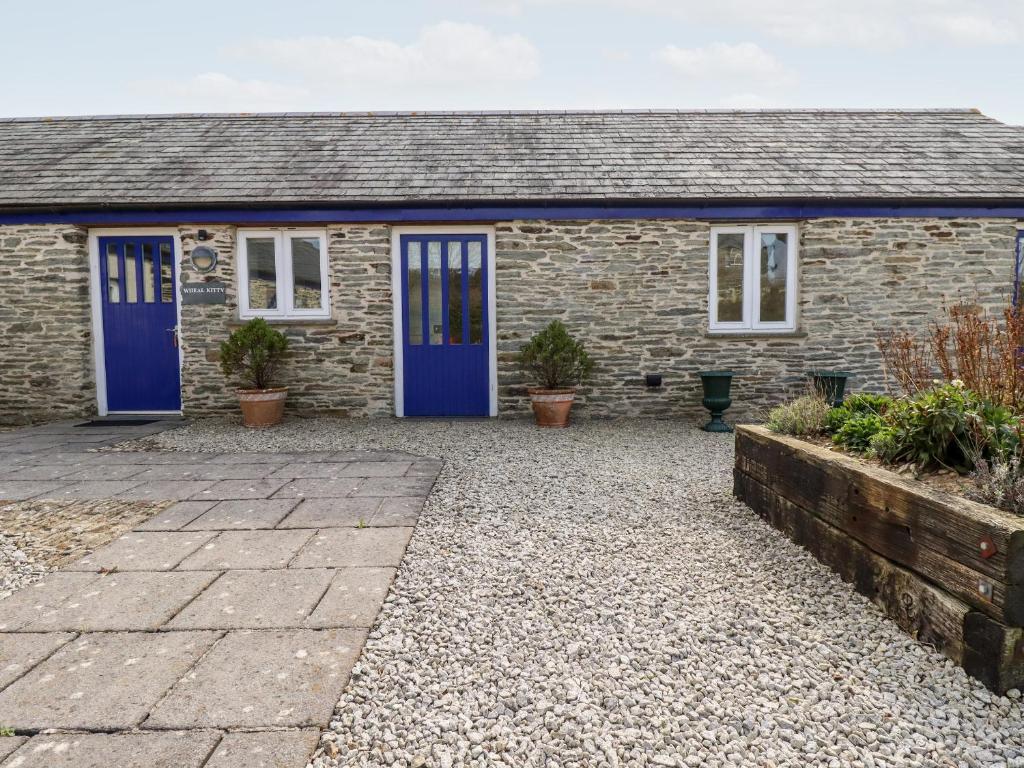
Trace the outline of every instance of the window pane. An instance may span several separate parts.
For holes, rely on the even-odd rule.
[[[430,344],[441,344],[443,340],[442,278],[441,271],[441,241],[430,241],[427,246],[428,270],[428,318],[430,330]]]
[[[174,299],[173,287],[174,283],[173,269],[171,245],[165,242],[160,244],[159,248],[160,258],[160,269],[161,301],[164,303],[173,303]]]
[[[458,242],[448,242],[448,249],[448,320],[449,324],[448,339],[449,344],[463,344],[463,334],[462,270],[462,244]]]
[[[293,308],[298,309],[320,309],[322,305],[322,290],[320,252],[320,238],[291,238],[291,245],[293,280]]]
[[[125,300],[129,303],[138,303],[138,298],[136,264],[136,256],[134,243],[126,243],[124,247],[125,251],[124,265],[125,279]]]
[[[482,264],[482,244],[478,242],[469,242],[467,247],[468,263],[467,273],[469,293],[468,300],[469,306],[470,344],[483,344],[483,298],[482,281],[483,277]]]
[[[107,276],[108,298],[108,303],[120,303],[119,263],[116,244],[111,242],[107,246]]]
[[[717,288],[717,322],[743,322],[744,233],[717,233],[717,262],[716,266]]]
[[[788,233],[761,233],[760,240],[760,322],[786,322],[788,252]]]
[[[246,239],[246,249],[248,264],[248,280],[249,308],[255,310],[273,310],[278,308],[275,255],[275,239],[270,237],[257,237]]]
[[[156,274],[154,268],[154,249],[152,243],[143,243],[141,247],[142,257],[142,273],[143,299],[145,303],[153,303],[155,300],[155,284]]]
[[[422,314],[422,285],[421,244],[417,242],[408,242],[408,264],[407,269],[408,291],[408,306],[409,316],[408,320],[409,330],[409,345],[421,345],[423,341]]]

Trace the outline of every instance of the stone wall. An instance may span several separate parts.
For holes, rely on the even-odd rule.
[[[521,221],[497,225],[497,288],[499,356],[499,412],[527,411],[523,382],[513,362],[516,348],[533,332],[558,317],[587,344],[597,362],[591,385],[582,389],[580,414],[635,416],[701,415],[699,369],[736,370],[731,418],[755,416],[765,407],[805,387],[803,372],[816,368],[849,370],[855,374],[854,388],[883,389],[885,384],[875,342],[876,330],[894,325],[920,327],[938,312],[942,301],[962,296],[998,307],[1012,288],[1015,227],[1011,220],[818,219],[800,224],[798,332],[790,335],[708,336],[708,273],[710,226],[707,222],[673,221],[554,222]],[[665,386],[649,391],[642,382],[645,373],[662,373]]]
[[[348,416],[381,416],[393,414],[393,363],[390,232],[387,226],[358,224],[328,227],[328,244],[332,319],[325,321],[314,320],[274,322],[291,342],[287,366],[283,366],[281,384],[289,386],[289,409],[293,412]],[[211,239],[204,244],[214,246],[220,257],[216,270],[204,277],[194,272],[189,264],[190,251],[198,244],[196,237],[199,227],[181,227],[183,280],[217,279],[226,282],[228,297],[225,305],[186,305],[182,307],[183,405],[186,414],[238,411],[237,401],[219,369],[219,343],[238,325],[237,284],[235,269],[235,227],[202,226]]]
[[[727,367],[738,372],[730,418],[747,417],[803,387],[802,373],[813,368],[842,368],[856,373],[855,387],[882,389],[881,365],[874,344],[875,330],[896,325],[919,327],[937,313],[943,300],[964,296],[997,307],[1013,285],[1014,220],[820,219],[800,224],[798,332],[792,335],[708,336],[707,331],[709,223],[679,220],[582,222],[517,221],[497,224],[497,314],[500,415],[526,414],[525,384],[514,364],[515,351],[531,334],[556,317],[584,340],[598,363],[591,383],[582,390],[579,412],[599,416],[700,416],[699,369]],[[94,407],[86,232],[73,227],[0,227],[0,330],[5,345],[0,371],[0,419],[7,421],[91,412]],[[291,340],[292,353],[282,381],[291,387],[291,410],[351,416],[386,416],[393,413],[393,379],[390,229],[387,225],[351,224],[328,226],[332,320],[278,324]],[[202,225],[221,257],[217,269],[205,278],[187,264],[200,227],[182,224],[181,280],[223,279],[228,289],[228,304],[182,306],[183,401],[186,414],[236,412],[236,402],[218,367],[218,345],[238,323],[235,266],[235,227]],[[665,386],[653,391],[643,386],[644,373],[662,373]]]
[[[0,226],[0,424],[17,424],[63,416],[80,416],[94,411],[95,397],[86,230],[71,226],[33,226]]]

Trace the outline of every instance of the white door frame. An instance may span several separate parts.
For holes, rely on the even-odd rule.
[[[489,384],[489,416],[497,417],[497,373],[496,320],[495,227],[486,225],[437,225],[433,226],[394,226],[391,231],[394,353],[394,384],[395,416],[404,418],[404,386],[402,300],[401,235],[445,235],[486,234],[486,251],[488,304]]]
[[[175,297],[178,340],[179,383],[183,359],[183,350],[181,342],[181,261],[183,252],[179,230],[174,228],[140,227],[120,227],[116,228],[89,228],[88,234],[92,335],[97,408],[99,416],[107,416],[110,412],[107,406],[107,386],[105,368],[104,334],[102,315],[102,293],[99,246],[99,237],[164,236],[172,237],[174,250],[172,259],[178,293]],[[181,414],[182,410],[172,411],[116,411],[120,413]]]

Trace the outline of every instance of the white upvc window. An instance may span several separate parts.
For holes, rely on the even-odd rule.
[[[709,331],[713,333],[776,332],[791,332],[796,330],[797,258],[798,234],[796,225],[760,225],[716,226],[711,228],[710,264]]]
[[[242,318],[264,317],[281,319],[330,318],[330,299],[326,232],[321,230],[275,229],[256,230],[238,230],[238,281],[239,311]]]

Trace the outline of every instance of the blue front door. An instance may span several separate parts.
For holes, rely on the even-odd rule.
[[[485,235],[439,235],[404,235],[400,237],[402,302],[404,411],[407,416],[442,417],[477,417],[489,415],[489,364],[487,242]]]
[[[174,243],[172,237],[137,236],[99,237],[99,252],[107,407],[109,411],[177,411],[181,408],[179,360],[176,335],[177,315],[177,291],[175,269]]]

